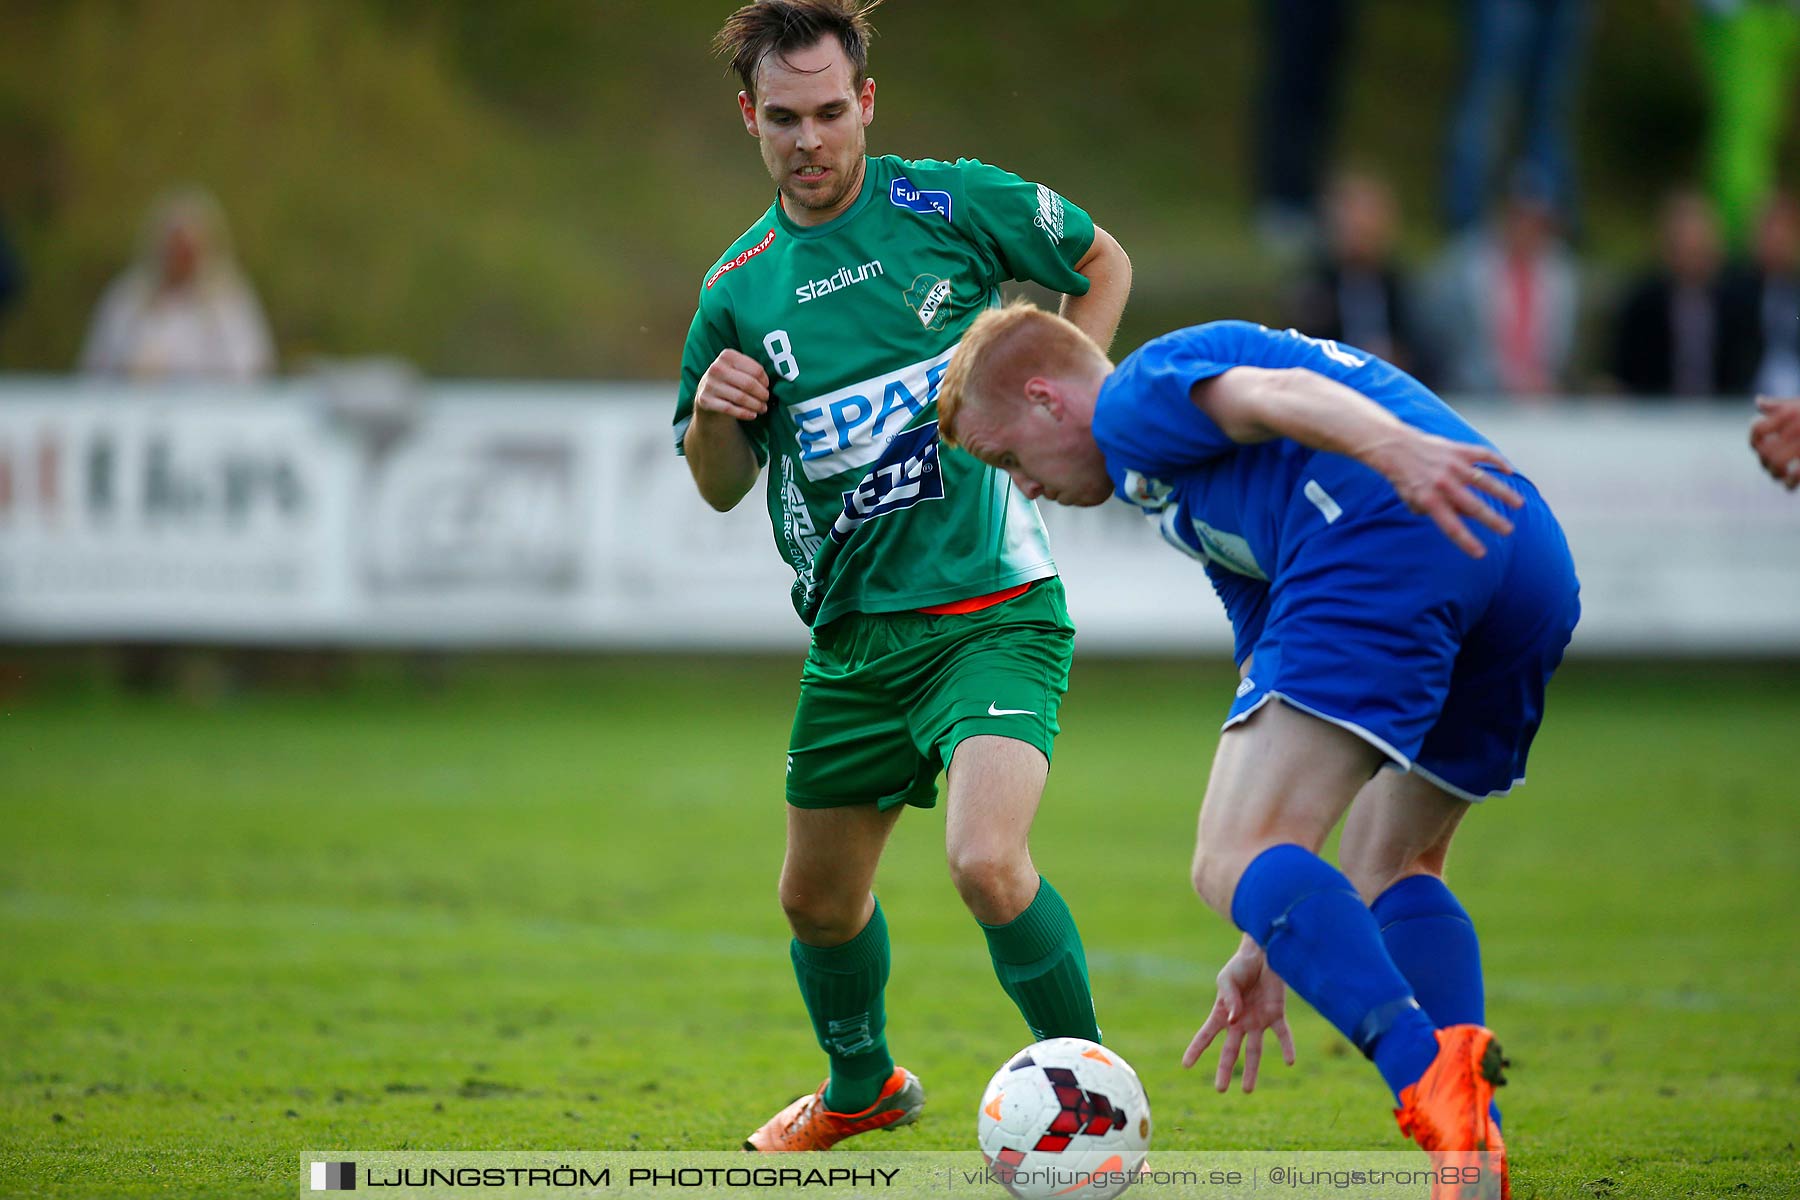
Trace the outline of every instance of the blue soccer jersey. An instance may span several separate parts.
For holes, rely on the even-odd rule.
[[[1508,538],[1476,529],[1490,553],[1478,561],[1461,552],[1425,517],[1412,514],[1380,474],[1347,456],[1317,451],[1285,437],[1244,445],[1233,441],[1192,401],[1193,386],[1235,367],[1304,368],[1347,385],[1416,429],[1459,442],[1493,446],[1436,396],[1401,370],[1362,350],[1240,321],[1222,321],[1173,332],[1149,343],[1123,361],[1100,389],[1092,426],[1118,496],[1157,520],[1166,541],[1203,562],[1234,627],[1237,662],[1254,662],[1232,705],[1229,726],[1274,697],[1353,731],[1396,762],[1471,800],[1503,792],[1524,775],[1525,757],[1541,713],[1544,686],[1559,662],[1578,615],[1578,587],[1561,530],[1529,479],[1511,480],[1526,501]]]

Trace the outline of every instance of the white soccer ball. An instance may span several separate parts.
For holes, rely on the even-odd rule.
[[[978,1113],[978,1141],[991,1175],[1022,1200],[1039,1200],[1053,1196],[1105,1200],[1126,1191],[1141,1169],[1151,1140],[1152,1125],[1147,1098],[1135,1070],[1113,1050],[1079,1038],[1056,1038],[1033,1044],[1014,1056],[989,1082]]]

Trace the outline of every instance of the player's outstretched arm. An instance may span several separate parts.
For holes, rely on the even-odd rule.
[[[1131,286],[1132,270],[1129,258],[1120,243],[1096,224],[1093,243],[1074,269],[1089,280],[1089,291],[1083,296],[1064,295],[1059,314],[1080,328],[1104,350],[1109,348],[1120,322]]]
[[[1791,491],[1800,488],[1800,397],[1779,399],[1758,396],[1756,403],[1761,416],[1751,425],[1750,442],[1764,468],[1772,477]]]
[[[1500,535],[1510,534],[1513,524],[1477,495],[1482,491],[1517,509],[1524,502],[1516,491],[1480,467],[1484,464],[1509,475],[1513,468],[1490,447],[1452,441],[1412,428],[1354,389],[1305,368],[1234,367],[1220,375],[1195,385],[1191,398],[1234,442],[1253,443],[1286,437],[1312,448],[1352,457],[1384,476],[1411,511],[1428,516],[1453,543],[1474,558],[1484,557],[1485,549],[1467,522],[1471,519]]]
[[[761,364],[737,350],[723,349],[703,375],[696,390],[693,416],[681,445],[701,496],[718,511],[729,511],[748,493],[760,473],[760,463],[742,425],[766,413],[770,399],[769,380]]]
[[[1183,1068],[1192,1068],[1221,1031],[1225,1033],[1215,1074],[1215,1090],[1226,1093],[1241,1050],[1245,1059],[1241,1090],[1246,1093],[1254,1091],[1260,1067],[1264,1031],[1274,1029],[1288,1067],[1295,1064],[1295,1047],[1285,1016],[1285,985],[1268,967],[1262,949],[1246,934],[1237,951],[1217,975],[1217,997],[1209,1015],[1182,1057]]]

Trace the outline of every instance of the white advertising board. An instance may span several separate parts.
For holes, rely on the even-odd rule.
[[[276,629],[293,638],[329,637],[339,628],[355,587],[343,549],[356,468],[354,444],[336,434],[290,387],[255,395],[200,389],[129,392],[48,382],[7,386],[0,394],[0,636],[34,639],[88,639],[113,635],[169,639],[259,638]]]
[[[705,506],[670,444],[670,386],[451,384],[428,386],[392,420],[356,420],[309,381],[235,390],[103,388],[60,379],[0,379],[0,640],[168,639],[415,646],[549,646],[669,649],[796,649],[805,643],[759,489],[727,515]],[[1466,411],[1549,497],[1569,536],[1583,583],[1584,616],[1574,653],[1800,653],[1800,502],[1758,472],[1745,443],[1749,407],[1629,407],[1571,402],[1541,411],[1473,406]],[[1043,506],[1085,650],[1118,653],[1225,652],[1232,638],[1202,571],[1124,504],[1081,510]]]

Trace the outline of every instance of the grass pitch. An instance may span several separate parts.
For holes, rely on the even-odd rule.
[[[793,983],[773,884],[781,853],[783,755],[798,663],[780,660],[487,663],[434,690],[368,667],[331,695],[260,695],[212,705],[42,690],[0,702],[0,1193],[11,1195],[291,1195],[300,1149],[727,1149],[822,1071]],[[1583,662],[1557,680],[1527,787],[1467,822],[1451,878],[1483,931],[1492,1018],[1516,1064],[1503,1098],[1518,1197],[1792,1196],[1800,1193],[1795,1114],[1800,1104],[1800,830],[1794,776],[1800,705],[1793,667],[1629,667]],[[1082,922],[1106,1037],[1143,1073],[1166,1149],[1402,1149],[1378,1077],[1296,1001],[1297,1068],[1268,1065],[1256,1094],[1220,1096],[1176,1060],[1212,1000],[1211,977],[1236,941],[1184,882],[1195,812],[1233,675],[1223,663],[1109,663],[1080,661],[1033,849]],[[942,813],[910,812],[901,822],[878,884],[894,933],[889,1040],[933,1095],[920,1125],[881,1140],[881,1149],[970,1148],[976,1097],[993,1068],[1028,1036],[991,977],[983,943],[942,868]]]

